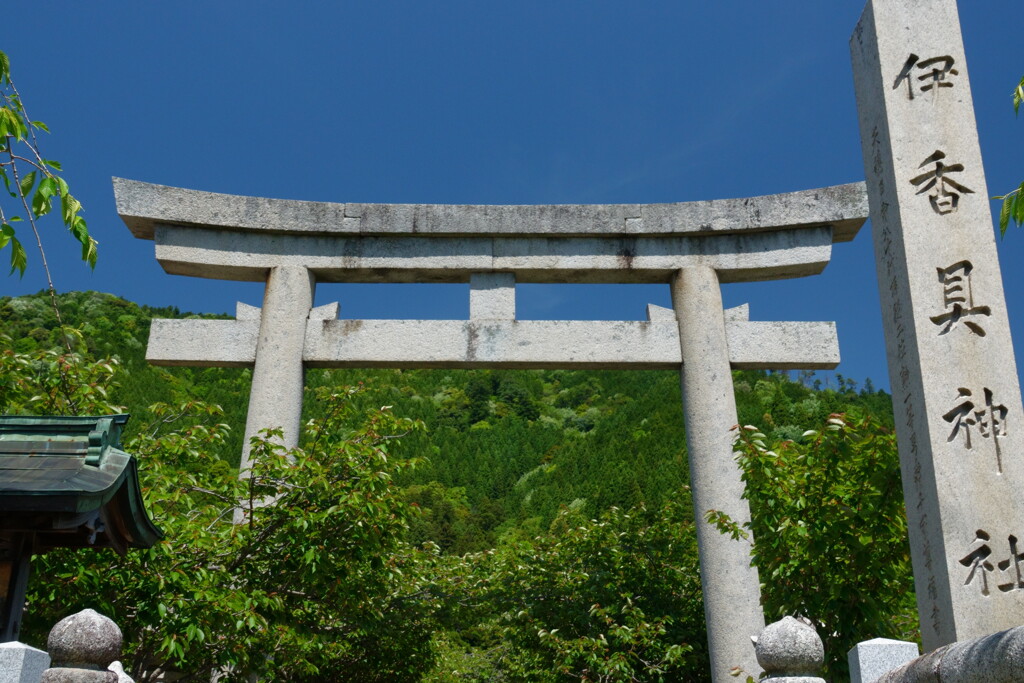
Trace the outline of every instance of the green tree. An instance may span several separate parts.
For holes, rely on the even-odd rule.
[[[247,531],[216,521],[229,505],[213,496],[241,497],[234,480],[240,437],[218,425],[243,423],[249,374],[243,369],[149,367],[142,356],[150,317],[181,317],[181,311],[147,309],[109,295],[87,292],[59,296],[67,320],[88,330],[84,339],[71,339],[76,355],[48,349],[64,337],[44,294],[0,300],[0,327],[15,339],[0,348],[0,402],[18,412],[113,412],[115,401],[132,406],[126,443],[142,460],[147,499],[171,538],[162,552],[132,559],[86,552],[42,558],[36,572],[54,594],[40,590],[29,616],[40,645],[48,627],[74,609],[92,605],[124,623],[132,661],[146,679],[161,664],[197,675],[226,661],[237,677],[248,667],[268,677],[414,680],[423,671],[431,683],[468,681],[579,680],[580,674],[608,680],[697,680],[706,675],[703,627],[687,483],[678,376],[670,372],[317,370],[308,373],[307,388],[331,389],[365,379],[369,390],[344,395],[344,401],[306,401],[308,420],[336,424],[342,460],[362,452],[363,443],[346,446],[383,403],[434,426],[433,434],[415,430],[400,441],[384,439],[388,462],[359,470],[368,484],[381,472],[393,478],[386,492],[368,500],[394,506],[394,518],[371,517],[351,498],[340,502],[339,512],[354,521],[378,519],[393,550],[355,561],[348,546],[318,562],[312,589],[326,595],[324,616],[243,567],[228,575],[214,553],[237,549]],[[803,506],[839,474],[847,485],[871,474],[898,489],[895,451],[860,471],[843,461],[829,469],[830,450],[799,460],[814,436],[804,436],[806,425],[823,424],[830,413],[861,408],[881,416],[856,433],[891,440],[891,409],[887,393],[815,392],[781,374],[739,370],[735,376],[739,419],[769,426],[761,442],[797,474],[813,478]],[[315,529],[304,530],[299,521],[305,509],[292,504],[289,521],[254,561],[273,574],[272,552],[282,557],[289,591],[309,592],[290,563],[313,547],[335,552],[318,513],[331,498],[314,486],[309,497]],[[485,411],[487,429],[470,429],[468,388]],[[876,566],[850,564],[826,576],[880,574]],[[822,636],[836,620],[798,604],[787,610],[820,617]],[[406,453],[429,455],[431,461],[414,468],[394,463]],[[594,422],[589,432],[565,427],[565,419],[581,415]],[[818,588],[820,581],[790,572],[790,585]],[[822,516],[798,509],[787,512],[792,525]],[[328,444],[311,436],[302,444],[306,453],[320,453]],[[85,357],[116,354],[121,363],[84,364]],[[692,646],[676,663],[665,658],[671,645]],[[876,549],[858,546],[848,559],[859,564]],[[358,596],[338,607],[330,587]],[[845,585],[872,595],[885,593],[866,582]],[[229,413],[214,414],[197,401],[222,404]],[[786,478],[780,501],[798,498]],[[540,415],[532,421],[515,406],[534,406]],[[64,365],[74,371],[66,383],[55,370]],[[842,588],[826,586],[820,595],[841,595]],[[285,657],[297,664],[289,670],[276,668]],[[765,484],[760,499],[769,500],[774,486]],[[801,539],[787,526],[788,545]],[[384,619],[365,618],[377,606]],[[786,436],[796,445],[774,448]],[[794,545],[798,558],[811,551]],[[85,602],[90,594],[106,602]]]
[[[286,451],[267,438],[255,439],[253,477],[240,482],[231,463],[217,455],[228,431],[216,407],[196,402],[153,406],[153,423],[134,429],[124,448],[138,457],[146,505],[168,537],[151,549],[119,556],[110,551],[57,550],[35,558],[24,630],[26,640],[43,646],[49,626],[68,614],[90,606],[114,618],[126,636],[125,660],[137,681],[150,681],[169,669],[185,674],[186,680],[207,679],[214,670],[236,681],[250,674],[288,680],[321,680],[341,676],[360,681],[414,681],[429,667],[433,607],[426,573],[433,554],[411,547],[403,540],[417,509],[405,501],[391,481],[397,473],[415,466],[416,460],[392,457],[397,437],[420,427],[383,409],[366,412],[354,407],[353,390],[323,397],[328,405],[323,418],[308,425],[302,447]],[[116,382],[116,366],[57,351],[27,357],[9,350],[0,355],[0,379],[15,378],[2,400],[20,410],[51,412],[73,405],[82,412],[110,412],[107,394],[81,388]],[[63,363],[71,389],[70,398],[50,366]],[[246,523],[232,524],[233,512],[244,508]]]
[[[555,520],[550,531],[531,542],[465,558],[467,577],[460,576],[459,590],[481,603],[485,615],[497,614],[491,624],[501,644],[490,650],[493,666],[485,680],[535,681],[540,683],[570,681],[613,682],[706,680],[708,667],[702,605],[693,522],[688,507],[674,503],[652,512],[641,506],[628,511],[612,507],[595,519],[586,519],[575,509],[565,508]]]
[[[1002,200],[999,222],[1001,235],[1004,235],[1011,220],[1019,227],[1024,225],[1024,182],[1019,187],[1002,196],[993,197],[993,199]],[[1024,76],[1015,88],[1012,95],[1015,115],[1019,114],[1019,109],[1024,97]]]
[[[118,363],[116,359],[108,358],[90,362],[85,359],[85,342],[77,331],[65,330],[67,351],[40,347],[26,353],[15,352],[13,339],[5,335],[0,335],[0,414],[76,415],[86,409],[100,415],[120,412],[122,408],[111,401],[111,392],[117,385],[116,375]]]
[[[0,249],[10,247],[11,272],[24,273],[27,267],[27,253],[12,224],[22,221],[28,221],[52,290],[53,286],[42,245],[37,220],[52,211],[54,197],[60,200],[60,214],[63,222],[75,240],[80,243],[82,259],[94,267],[96,260],[96,242],[89,234],[86,222],[80,214],[81,204],[70,194],[67,182],[53,171],[61,171],[60,162],[42,157],[36,134],[37,129],[49,133],[46,125],[29,117],[22,99],[11,77],[10,63],[6,54],[0,51],[0,179],[15,206],[5,211],[4,202],[0,202]]]
[[[707,517],[724,532],[740,538],[754,532],[753,559],[763,583],[763,601],[768,621],[787,615],[803,616],[811,620],[825,644],[827,679],[848,680],[846,652],[858,642],[875,637],[917,640],[917,618],[895,433],[874,418],[832,415],[820,431],[807,431],[800,440],[771,440],[753,426],[739,429],[736,458],[742,469],[752,521],[743,529],[723,514],[712,511]]]

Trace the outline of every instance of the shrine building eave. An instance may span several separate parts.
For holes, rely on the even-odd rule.
[[[34,533],[36,547],[43,549],[58,547],[111,547],[122,553],[128,548],[149,548],[164,535],[150,519],[145,509],[139,482],[136,458],[119,449],[120,431],[129,416],[114,415],[105,417],[33,416],[0,416],[0,535],[7,536],[18,533]]]

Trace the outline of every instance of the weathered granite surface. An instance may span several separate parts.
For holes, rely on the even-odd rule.
[[[708,510],[724,511],[739,525],[750,521],[750,515],[740,471],[732,453],[737,417],[720,286],[714,270],[708,267],[681,270],[672,283],[673,306],[677,316],[682,357],[699,361],[684,363],[682,369],[682,390],[691,486],[697,529],[701,578],[709,643],[712,681],[719,683],[734,680],[729,671],[737,666],[749,672],[758,670],[751,638],[761,632],[764,626],[757,569],[751,566],[750,545],[747,539],[734,540],[703,519]]]
[[[794,678],[800,678],[822,683],[822,679],[814,677],[820,671],[824,663],[824,650],[822,642],[814,628],[790,616],[786,617],[765,627],[756,639],[755,652],[758,663],[769,676],[764,680],[795,683]]]
[[[415,234],[420,235],[468,235],[533,234],[565,236],[611,234],[664,235],[722,233],[833,225],[837,241],[850,241],[864,221],[867,207],[862,182],[776,195],[678,203],[618,205],[427,205],[312,202],[221,194],[113,178],[117,211],[136,237],[152,240],[157,223],[287,233],[324,232],[338,234],[373,235]]]
[[[170,274],[231,280],[264,281],[269,269],[281,266],[314,268],[319,282],[467,282],[475,272],[513,272],[517,282],[620,283],[666,283],[678,268],[705,264],[719,270],[721,282],[742,282],[806,276],[820,273],[831,257],[832,229],[827,226],[765,232],[685,236],[616,236],[523,237],[402,235],[391,237],[323,234],[283,234],[158,224],[155,229],[156,258]]]
[[[967,71],[955,0],[870,0],[851,41],[865,167],[919,613],[924,650],[1020,624],[1024,611],[1024,542],[1024,458],[1024,417]]]
[[[1024,679],[1024,625],[967,641],[953,643],[926,654],[880,677],[876,683],[1018,683]]]
[[[304,345],[300,355],[308,367],[474,368],[533,368],[676,369],[682,361],[676,317],[670,310],[671,318],[646,321],[518,321],[480,317],[470,320],[360,320],[310,319],[305,322]],[[834,322],[783,322],[732,320],[726,322],[729,362],[734,369],[831,369],[839,363],[839,350]],[[219,366],[252,366],[256,358],[259,319],[221,320],[155,320],[151,328],[146,360],[158,365]]]
[[[515,285],[515,275],[511,273],[475,273],[470,276],[470,311],[469,315],[471,320],[514,320],[516,308]]]
[[[121,631],[113,621],[91,609],[85,609],[58,622],[48,635],[47,646],[53,665],[42,674],[41,683],[117,683],[118,675],[106,668],[120,657],[123,639]]]
[[[43,651],[20,642],[11,642],[0,643],[0,683],[39,683],[42,673],[49,667],[50,661],[49,655]]]
[[[851,678],[851,683],[874,683],[883,675],[917,658],[919,654],[918,647],[915,643],[882,638],[876,638],[858,644],[848,652],[848,656]]]
[[[314,275],[303,267],[278,267],[272,269],[267,280],[254,356],[252,381],[240,469],[244,477],[249,465],[250,439],[265,428],[281,428],[283,433],[282,443],[287,449],[296,446],[299,439],[304,381],[303,347],[306,328],[313,302],[315,287]]]

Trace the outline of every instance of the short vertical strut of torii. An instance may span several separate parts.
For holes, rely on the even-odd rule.
[[[732,448],[736,411],[730,368],[825,369],[839,364],[838,346],[833,322],[753,322],[744,307],[723,311],[720,284],[815,275],[828,264],[833,243],[851,240],[865,220],[868,205],[863,183],[760,197],[670,204],[504,206],[333,204],[223,195],[117,179],[113,180],[119,214],[137,238],[155,240],[157,261],[171,274],[266,282],[263,309],[239,304],[236,320],[154,320],[146,358],[155,364],[251,366],[253,377],[245,440],[264,428],[282,427],[286,446],[299,439],[304,367],[681,368],[683,402],[713,679],[726,682],[732,667],[759,672],[750,639],[764,627],[757,571],[751,566],[748,541],[730,539],[703,520],[707,510],[721,510],[741,524],[750,518]],[[648,306],[648,321],[518,321],[514,318],[516,282],[670,283],[674,310]],[[338,304],[312,307],[316,282],[470,282],[469,320],[338,320]]]

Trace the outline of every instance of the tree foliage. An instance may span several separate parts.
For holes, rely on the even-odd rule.
[[[27,267],[28,259],[27,252],[13,225],[27,220],[49,277],[37,221],[53,210],[54,199],[58,200],[62,222],[81,247],[81,258],[94,267],[97,258],[96,241],[90,236],[85,219],[81,215],[81,203],[70,194],[68,183],[57,172],[62,170],[60,162],[42,157],[36,131],[50,132],[42,121],[34,121],[29,117],[24,104],[11,76],[10,62],[6,54],[0,51],[0,179],[8,196],[13,202],[0,202],[0,249],[10,248],[11,273],[16,271],[23,275]]]
[[[529,541],[462,558],[461,571],[452,573],[459,590],[476,605],[476,613],[462,614],[464,620],[477,624],[475,636],[489,646],[481,648],[489,665],[477,665],[478,673],[471,680],[535,681],[539,683],[635,681],[706,681],[708,665],[695,537],[688,506],[670,503],[660,510],[610,508],[594,520],[580,516],[578,509],[564,508],[549,531]],[[440,670],[450,661],[442,659]]]
[[[90,606],[113,618],[125,633],[127,661],[137,681],[154,680],[167,669],[187,674],[186,679],[208,679],[212,672],[221,672],[229,680],[241,680],[250,674],[293,680],[322,680],[338,667],[354,680],[416,680],[429,665],[432,606],[423,570],[431,563],[403,540],[417,508],[404,501],[391,482],[396,474],[415,465],[416,460],[391,457],[397,438],[420,426],[380,408],[366,414],[351,407],[352,390],[327,396],[325,418],[308,425],[304,446],[286,451],[268,434],[254,441],[252,478],[238,480],[234,468],[216,453],[228,430],[217,407],[196,402],[152,406],[153,422],[135,431],[124,448],[138,457],[146,505],[168,537],[153,548],[117,556],[111,551],[56,550],[35,559],[25,637],[41,645],[50,626],[65,615]],[[51,389],[46,368],[18,383],[8,397],[8,405],[49,412],[53,399],[66,406],[61,389]],[[53,351],[47,362],[63,365],[71,386],[89,386],[97,376],[107,377],[115,366]],[[1,374],[19,376],[38,359],[7,351],[2,357]],[[78,411],[104,413],[111,408],[103,393],[76,393]],[[246,522],[237,526],[231,519],[236,509],[245,509]]]
[[[737,453],[751,509],[751,522],[743,529],[719,512],[707,515],[724,532],[739,537],[753,531],[753,561],[760,573],[766,617],[769,622],[790,614],[809,618],[825,644],[828,680],[848,680],[846,654],[857,642],[880,636],[914,641],[918,636],[912,572],[895,434],[872,417],[831,415],[821,430],[808,431],[798,440],[769,440],[764,433],[750,426],[738,430]]]
[[[1019,187],[1001,196],[992,197],[993,199],[1002,200],[1002,204],[999,219],[1000,233],[1004,236],[1011,220],[1019,227],[1024,225],[1024,182]],[[1012,96],[1015,115],[1019,115],[1019,108],[1024,99],[1024,76],[1014,89]]]
[[[110,414],[120,412],[122,408],[111,401],[111,393],[117,386],[116,373],[117,359],[107,358],[96,361],[86,361],[87,350],[80,332],[72,329],[63,329],[68,351],[36,346],[31,352],[20,353],[15,350],[13,340],[8,335],[0,335],[0,414],[76,415],[85,408],[100,414]]]
[[[153,368],[143,358],[151,317],[188,317],[176,308],[151,309],[105,294],[86,292],[58,296],[67,320],[83,330],[68,343],[45,294],[0,299],[0,324],[11,337],[0,345],[0,401],[7,412],[112,412],[122,403],[134,414],[126,431],[126,450],[139,456],[147,504],[169,536],[159,547],[120,558],[105,552],[52,553],[34,561],[33,599],[23,633],[39,646],[55,620],[88,606],[111,615],[125,630],[132,669],[145,681],[167,667],[200,679],[216,668],[237,679],[250,671],[271,679],[472,681],[699,681],[708,675],[678,378],[673,372],[316,370],[308,373],[304,416],[310,427],[301,448],[290,454],[262,441],[252,490],[235,478],[250,377],[244,368]],[[816,618],[831,657],[841,658],[852,632],[863,638],[909,630],[910,570],[906,562],[889,395],[844,377],[820,379],[744,370],[733,374],[740,420],[765,429],[744,432],[755,524],[770,619],[788,612]],[[831,413],[874,412],[873,420],[852,419],[807,435],[807,426],[825,424]],[[235,527],[228,519],[252,494],[254,523]],[[358,392],[338,389],[365,380]]]

